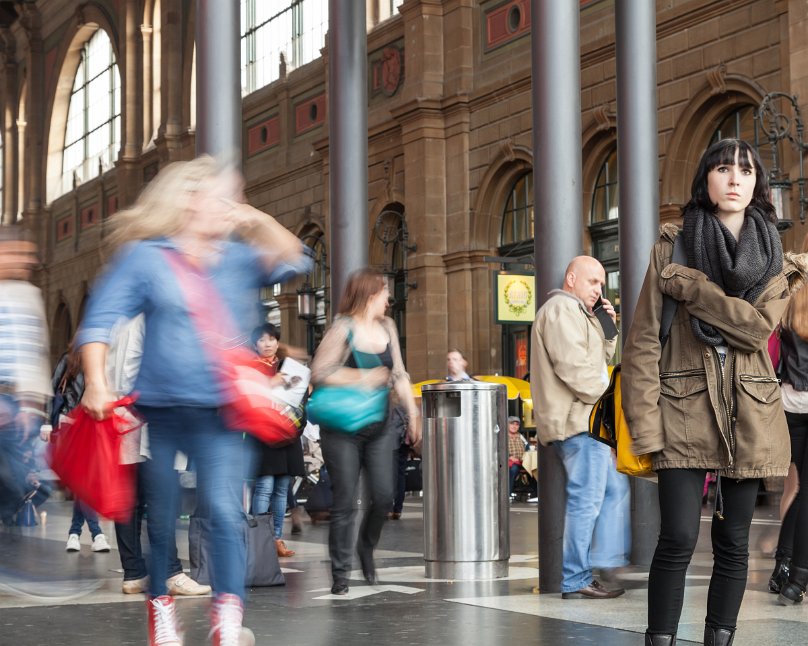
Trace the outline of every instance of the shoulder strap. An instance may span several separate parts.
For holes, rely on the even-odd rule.
[[[678,305],[678,301],[666,294],[663,298],[663,306],[659,338],[663,347],[667,342],[672,324]],[[687,259],[682,238],[681,230],[674,239],[671,263],[687,266]]]

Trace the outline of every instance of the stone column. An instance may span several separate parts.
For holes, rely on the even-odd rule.
[[[181,0],[162,0],[161,5],[163,14],[161,24],[162,33],[161,74],[163,88],[160,130],[167,158],[172,162],[180,159],[182,143],[181,139],[184,132],[183,117],[183,45],[185,41],[183,30],[183,4]]]
[[[17,113],[18,109],[17,98],[17,79],[16,46],[13,33],[8,29],[2,29],[4,63],[2,84],[3,100],[3,188],[2,224],[11,224],[16,221],[18,209],[18,190],[19,186]]]
[[[143,104],[142,118],[143,124],[143,137],[142,142],[144,147],[148,145],[154,136],[154,106],[152,94],[153,92],[154,76],[153,27],[149,24],[143,24],[140,28],[142,42],[143,56],[143,82],[142,86]]]
[[[441,375],[445,372],[445,357],[449,343],[446,317],[448,294],[444,256],[447,252],[447,216],[449,208],[445,178],[450,176],[459,181],[458,193],[468,178],[460,180],[461,168],[451,174],[446,166],[462,157],[467,122],[462,101],[450,119],[453,124],[452,159],[448,156],[447,118],[442,107],[445,27],[442,3],[436,0],[406,0],[399,9],[404,21],[406,81],[402,87],[402,101],[392,114],[401,126],[401,138],[404,154],[404,188],[406,216],[412,242],[417,245],[416,251],[408,256],[409,282],[417,281],[417,289],[410,290],[407,306],[407,344],[409,348],[418,348],[418,352],[407,357],[407,367],[414,380]],[[463,230],[464,198],[453,193],[453,214],[456,231]]]
[[[118,61],[124,71],[122,75],[122,111],[121,115],[122,129],[121,149],[116,163],[118,195],[120,205],[125,206],[133,202],[141,188],[139,161],[143,146],[142,107],[143,102],[140,58],[141,60],[139,19],[140,13],[140,0],[127,0],[125,7],[123,49],[123,61]]]

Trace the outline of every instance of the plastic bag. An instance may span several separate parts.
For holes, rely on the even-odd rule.
[[[136,429],[140,423],[137,417],[128,415],[124,416],[114,409],[131,405],[134,401],[130,396],[114,403],[112,413],[105,420],[96,420],[81,406],[76,407],[60,424],[52,434],[49,455],[49,462],[52,469],[59,477],[62,483],[72,491],[76,497],[99,514],[118,522],[128,522],[135,502],[135,472],[127,465],[121,464],[120,453],[123,435]]]

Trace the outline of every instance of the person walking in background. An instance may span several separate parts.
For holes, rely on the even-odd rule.
[[[53,395],[50,366],[48,357],[49,341],[44,304],[40,290],[30,282],[33,270],[39,265],[36,246],[25,229],[19,226],[2,226],[0,230],[0,519],[5,525],[10,525],[27,492],[38,483],[36,464],[32,464],[33,442],[38,440],[40,428],[47,419],[46,409]]]
[[[259,443],[258,449],[259,459],[256,481],[252,499],[252,513],[256,515],[271,512],[272,517],[276,550],[279,557],[290,557],[295,555],[295,551],[287,547],[282,536],[283,524],[288,501],[289,491],[293,477],[305,475],[302,443],[296,438],[292,443],[282,447],[275,447]],[[283,358],[278,353],[280,337],[280,332],[273,324],[265,323],[252,331],[252,344],[257,354],[255,362],[259,369],[273,380],[274,385],[282,385],[283,377],[278,374]]]
[[[610,555],[600,566],[621,567],[627,564],[624,552],[629,530],[627,526],[627,477],[616,472],[612,452],[606,445],[591,439],[588,434],[588,422],[592,407],[608,386],[607,364],[614,354],[617,336],[608,339],[592,308],[600,300],[613,321],[617,318],[610,302],[601,296],[606,272],[596,259],[588,256],[578,256],[566,268],[562,289],[553,290],[544,304],[538,311],[533,325],[530,376],[538,439],[545,446],[553,446],[562,462],[567,476],[567,499],[563,542],[562,599],[610,599],[624,594],[623,588],[608,589],[593,576],[593,564],[590,553],[596,532],[601,555]]]
[[[52,386],[54,390],[54,398],[52,403],[51,422],[52,428],[58,428],[61,419],[78,405],[84,392],[84,377],[81,367],[81,356],[74,350],[72,342],[57,364],[52,379]],[[92,536],[92,552],[109,552],[111,548],[100,526],[98,513],[79,500],[75,498],[71,523],[65,548],[67,552],[80,552],[80,537],[85,521]]]
[[[791,442],[791,462],[796,471],[799,483],[796,495],[784,516],[779,537],[776,555],[775,581],[779,592],[778,600],[785,605],[802,603],[808,584],[808,496],[804,492],[808,491],[808,287],[802,287],[791,298],[785,311],[780,332],[780,377],[782,381],[781,395]],[[802,246],[803,252],[808,251],[808,235]]]
[[[409,379],[403,364],[395,323],[385,315],[389,297],[388,283],[381,273],[368,269],[355,271],[349,278],[339,304],[338,315],[321,342],[312,363],[312,382],[316,385],[350,385],[373,389],[391,385],[407,412],[407,432],[410,443],[415,445],[421,436],[417,421],[418,414]],[[366,426],[353,435],[321,425],[321,441],[323,454],[333,488],[333,505],[330,518],[329,551],[333,581],[332,594],[343,595],[349,592],[348,577],[352,563],[354,508],[361,473],[365,472],[371,503],[361,523],[356,548],[365,580],[372,585],[378,582],[373,555],[387,515],[394,503],[396,472],[394,455],[399,445],[399,436],[392,427],[383,421]],[[376,358],[377,368],[359,369],[356,355],[364,359]]]
[[[466,371],[468,363],[463,352],[456,348],[452,348],[447,354],[447,375],[445,380],[450,382],[455,381],[469,381],[472,379]]]
[[[214,646],[255,644],[252,632],[242,626],[246,561],[242,501],[245,460],[242,435],[227,428],[219,412],[230,391],[221,380],[217,358],[219,348],[245,342],[258,321],[257,294],[261,285],[277,283],[310,270],[311,263],[300,240],[269,216],[243,203],[243,180],[236,171],[222,168],[212,157],[203,156],[191,161],[171,163],[153,179],[130,209],[118,212],[111,221],[113,231],[109,239],[117,252],[91,294],[76,342],[82,349],[86,386],[82,403],[95,418],[104,418],[115,398],[105,377],[105,362],[111,331],[119,320],[145,314],[145,331],[140,369],[134,387],[139,394],[137,408],[148,424],[151,459],[143,463],[151,544],[149,595],[147,602],[149,646],[177,646],[183,639],[172,596],[167,595],[168,560],[174,536],[180,494],[174,464],[176,451],[186,453],[197,467],[199,500],[211,523],[213,603],[211,610],[211,638]],[[183,283],[205,288],[222,303],[221,317],[214,321],[196,321]],[[199,325],[210,325],[211,334],[202,335]]]
[[[789,465],[788,429],[767,343],[789,300],[789,277],[799,277],[795,267],[784,259],[765,171],[754,148],[740,139],[724,139],[710,146],[701,157],[692,183],[691,198],[683,209],[683,230],[666,224],[654,249],[623,352],[622,401],[636,454],[651,454],[658,479],[661,528],[649,575],[647,644],[654,646],[674,644],[684,597],[686,572],[696,545],[701,519],[703,485],[707,471],[717,471],[716,507],[711,530],[714,561],[707,602],[704,644],[726,646],[732,643],[747,578],[749,532],[761,477],[785,476]],[[667,342],[659,340],[664,295],[679,302]],[[677,234],[686,252],[687,266],[670,262]]]

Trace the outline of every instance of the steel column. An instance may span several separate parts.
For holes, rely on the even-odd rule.
[[[329,177],[330,219],[330,272],[332,313],[336,309],[348,276],[353,271],[368,265],[368,185],[367,64],[366,3],[329,0],[328,60]]]
[[[565,269],[571,259],[582,253],[582,189],[579,18],[579,3],[553,0],[532,0],[532,33],[533,156],[535,221],[534,244],[537,304],[543,303],[549,291],[562,286]],[[566,500],[565,487],[566,479],[563,467],[553,447],[539,447],[539,587],[541,592],[559,592],[561,583],[562,547]]]
[[[197,0],[196,9],[197,103],[196,154],[210,154],[241,169],[241,139],[242,109],[240,79],[240,7],[238,2],[223,2],[219,0]]]
[[[645,0],[616,0],[617,120],[618,135],[620,282],[620,304],[622,335],[624,342],[632,321],[637,301],[648,265],[650,250],[658,235],[659,193],[656,60],[656,4]],[[659,525],[659,514],[656,484],[632,477],[632,562],[638,565],[650,565],[657,540]]]

